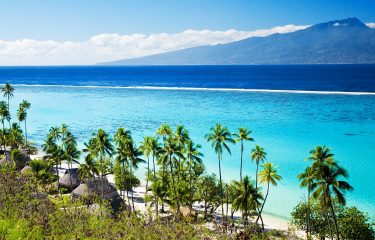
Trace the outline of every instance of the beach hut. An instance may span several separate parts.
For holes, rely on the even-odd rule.
[[[75,188],[80,185],[80,180],[78,174],[78,168],[74,168],[70,169],[67,169],[62,177],[60,177],[58,183],[59,187],[63,187],[67,188],[71,190]]]
[[[108,201],[114,211],[117,211],[124,207],[124,203],[122,199],[113,185],[109,183],[106,177],[101,178],[89,179],[84,179],[80,185],[73,191],[71,195],[73,200],[80,199],[88,202],[86,203],[90,205],[95,198],[104,200]]]

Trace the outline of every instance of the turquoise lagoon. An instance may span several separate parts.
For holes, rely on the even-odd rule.
[[[16,85],[15,97],[10,101],[13,115],[18,103],[24,98],[33,104],[28,116],[29,138],[41,145],[50,127],[67,123],[82,145],[97,129],[102,128],[112,134],[121,126],[130,130],[136,142],[140,142],[145,135],[153,135],[160,124],[167,123],[173,126],[181,124],[187,127],[193,140],[203,146],[204,160],[208,172],[218,173],[217,158],[204,136],[215,123],[221,123],[234,132],[239,126],[251,129],[255,142],[245,143],[244,173],[254,178],[256,165],[250,161],[250,151],[257,143],[267,150],[267,160],[277,164],[283,179],[277,187],[272,187],[266,207],[266,211],[286,218],[298,201],[306,198],[305,190],[300,189],[296,177],[309,163],[306,159],[311,149],[318,145],[326,145],[331,147],[337,159],[350,173],[349,180],[356,190],[348,194],[348,205],[353,204],[366,211],[375,219],[375,190],[374,186],[375,168],[375,96],[371,95],[304,94],[287,92],[275,93],[270,92],[210,91],[159,89],[55,86],[26,86]],[[226,181],[239,178],[239,145],[231,145],[232,155],[225,154],[223,161],[223,176]],[[140,177],[144,176],[146,166],[141,166],[137,173]]]

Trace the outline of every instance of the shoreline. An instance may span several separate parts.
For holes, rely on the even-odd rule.
[[[262,215],[264,221],[264,225],[266,229],[271,230],[275,230],[288,231],[290,224],[289,219],[269,212],[264,212]],[[134,198],[138,199],[142,199],[142,201],[134,201],[135,209],[143,213],[143,214],[147,213],[147,208],[143,200],[146,194],[145,191],[145,186],[146,182],[144,179],[140,178],[141,183],[139,187],[134,188],[133,191]],[[68,168],[67,163],[64,162],[59,169],[59,176],[64,175],[66,169]],[[113,173],[106,176],[109,183],[115,186],[114,177]],[[235,220],[241,219],[241,212],[238,211],[233,214]],[[199,202],[194,204],[194,209],[200,211],[200,206]],[[33,159],[42,157],[43,156],[40,154],[29,156]],[[220,216],[221,212],[219,207],[215,212],[215,215]],[[72,165],[73,168],[77,168],[80,166],[74,162]],[[305,234],[301,231],[295,231],[297,235]],[[231,209],[229,205],[228,212],[230,213]],[[254,219],[249,220],[254,222]],[[129,197],[130,200],[130,194]],[[126,201],[126,199],[123,200]],[[165,208],[168,209],[168,207]]]
[[[25,87],[48,87],[71,88],[76,88],[99,89],[115,89],[152,90],[177,91],[200,91],[223,92],[237,92],[270,93],[287,93],[296,94],[335,95],[361,96],[375,96],[375,92],[351,91],[338,91],[316,90],[299,90],[277,89],[258,89],[236,88],[217,88],[183,87],[171,87],[149,86],[103,86],[79,85],[45,84],[47,85],[39,84],[13,84],[14,86]]]

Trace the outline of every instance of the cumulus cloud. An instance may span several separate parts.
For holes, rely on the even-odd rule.
[[[31,39],[21,39],[13,41],[0,40],[0,65],[64,65],[87,64],[93,64],[99,62],[109,61],[139,57],[187,48],[196,46],[221,44],[239,40],[251,37],[262,37],[277,33],[287,33],[303,29],[309,26],[287,25],[285,26],[280,26],[269,29],[263,29],[252,31],[240,31],[233,29],[224,31],[202,30],[189,29],[179,33],[171,34],[164,33],[147,35],[139,34],[125,35],[104,33],[96,35],[85,41],[79,42],[72,42],[70,41],[62,42],[51,40],[43,41],[39,41]]]
[[[375,28],[375,23],[371,22],[365,24],[367,25],[367,26],[371,28]]]

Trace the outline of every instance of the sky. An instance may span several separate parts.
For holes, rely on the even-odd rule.
[[[370,25],[375,22],[375,1],[345,0],[215,0],[92,0],[16,0],[10,1],[0,0],[0,65],[55,65],[92,64],[98,62],[137,57],[201,45],[210,45],[238,40],[253,36],[264,36],[274,33],[284,33],[299,30],[312,24],[351,17],[356,17]]]

